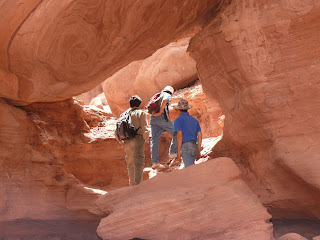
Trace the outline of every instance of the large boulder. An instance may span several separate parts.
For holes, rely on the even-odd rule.
[[[186,51],[189,44],[189,39],[190,38],[171,43],[164,47],[158,50],[151,56],[143,60],[133,62],[119,71],[102,83],[103,88],[111,109],[114,115],[118,116],[129,107],[128,101],[132,95],[139,95],[143,100],[142,105],[146,105],[151,97],[156,93],[162,90],[165,86],[170,85],[177,89],[188,86],[198,79],[196,64]]]
[[[79,95],[74,97],[75,99],[79,100],[85,104],[88,105],[92,102],[92,100],[102,93],[103,93],[103,89],[101,84],[99,84],[99,85],[87,92],[85,92]]]
[[[296,233],[290,233],[286,234],[276,239],[279,240],[307,240],[307,239]]]
[[[272,225],[269,221],[270,216],[253,193],[241,178],[241,173],[231,159],[225,158],[220,158],[198,165],[192,166],[177,172],[159,175],[134,187],[123,188],[106,194],[97,201],[99,208],[109,216],[102,219],[98,228],[97,233],[104,239],[130,239],[134,238],[149,239],[214,239],[229,240],[233,239],[242,240],[250,239],[269,240],[273,239],[272,234]]]
[[[268,208],[274,217],[298,218],[320,218],[320,127],[319,123],[320,111],[320,44],[320,21],[320,1],[303,1],[252,1],[234,0],[223,13],[191,40],[189,51],[196,61],[204,92],[210,97],[218,100],[226,117],[223,138],[214,151],[212,157],[229,156],[233,158],[243,172],[250,186]]]

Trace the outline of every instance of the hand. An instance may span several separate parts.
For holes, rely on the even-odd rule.
[[[152,113],[153,116],[157,117],[161,115],[161,113],[160,112],[156,113],[154,110]]]
[[[177,155],[176,160],[177,162],[181,162],[182,160],[181,155]]]
[[[196,160],[199,160],[201,157],[201,152],[203,149],[203,147],[200,147],[199,150],[198,154],[196,158]]]

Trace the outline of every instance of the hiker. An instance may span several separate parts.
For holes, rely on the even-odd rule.
[[[172,107],[180,112],[179,117],[175,119],[174,124],[174,130],[176,131],[177,137],[176,135],[177,141],[177,161],[181,161],[181,156],[185,167],[191,166],[191,165],[195,164],[195,160],[202,149],[201,147],[202,141],[202,137],[201,128],[197,119],[189,115],[188,110],[193,107],[187,103],[189,102],[185,99],[181,99],[178,103],[172,106]]]
[[[176,139],[174,132],[174,128],[173,123],[169,118],[169,104],[172,95],[174,91],[173,87],[167,85],[161,92],[162,102],[161,100],[160,111],[158,112],[153,111],[151,115],[150,121],[151,129],[151,138],[150,147],[151,153],[152,169],[162,169],[167,168],[159,163],[159,144],[162,133],[165,130],[173,136],[170,147],[169,152],[169,159],[175,158],[177,156]]]
[[[145,163],[145,157],[144,150],[148,149],[149,139],[149,131],[146,126],[148,125],[146,112],[143,111],[141,105],[142,99],[136,95],[131,97],[129,101],[130,107],[124,114],[128,111],[131,117],[132,123],[135,129],[138,129],[137,133],[134,137],[120,141],[117,136],[117,140],[123,144],[126,155],[126,160],[129,178],[129,185],[133,186],[138,184],[142,182],[143,174],[143,170]]]

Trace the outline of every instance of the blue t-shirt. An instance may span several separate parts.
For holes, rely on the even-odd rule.
[[[201,132],[201,128],[199,124],[198,120],[191,116],[190,116],[188,112],[184,112],[179,115],[179,116],[174,122],[174,131],[182,131],[183,137],[183,142],[197,142],[197,136],[198,132]]]

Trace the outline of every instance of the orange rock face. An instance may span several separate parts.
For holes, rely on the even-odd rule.
[[[320,81],[320,32],[315,29],[320,29],[320,3],[316,1],[307,1],[303,4],[299,1],[250,1],[246,4],[240,0],[236,0],[217,18],[191,41],[189,50],[196,61],[204,91],[207,95],[218,100],[226,117],[223,140],[217,145],[213,156],[230,156],[238,163],[251,187],[275,217],[297,217],[320,218],[320,164],[319,160],[320,152],[319,118],[320,114]]]
[[[51,137],[50,133],[43,132],[39,134],[39,127],[28,116],[25,111],[11,106],[2,100],[0,100],[0,107],[1,111],[0,120],[0,137],[1,141],[0,150],[0,188],[1,198],[0,203],[1,221],[23,218],[38,219],[44,220],[53,219],[96,219],[100,212],[93,203],[98,196],[89,190],[84,189],[73,175],[67,174],[63,167],[62,161],[48,151],[43,151],[42,143],[41,139],[48,138],[47,144],[50,144]]]
[[[15,0],[1,2],[1,15],[3,20],[0,25],[0,29],[3,35],[0,44],[0,73],[1,81],[0,96],[22,103],[57,101],[66,99],[91,89],[120,69],[133,61],[145,58],[161,47],[190,32],[195,32],[195,27],[203,25],[206,19],[215,12],[220,1],[200,0],[185,1],[179,0],[170,1],[156,0],[141,2],[136,0],[122,1],[104,1],[100,0],[88,1],[41,1],[33,0],[26,2]]]
[[[101,84],[100,84],[91,90],[87,92],[86,92],[74,97],[75,98],[78,100],[82,101],[84,104],[89,105],[93,99],[99,95],[99,94],[103,93],[103,90]]]
[[[119,71],[111,77],[106,80],[102,85],[112,111],[115,116],[119,116],[124,111],[128,108],[128,101],[132,95],[138,94],[143,100],[142,104],[146,105],[151,97],[156,93],[161,91],[165,86],[169,85],[177,89],[185,87],[189,85],[198,79],[195,60],[191,59],[186,51],[189,44],[189,39],[183,39],[183,40],[170,44],[158,50],[151,56],[143,60],[134,62]]]
[[[41,137],[41,144],[37,147],[44,152],[49,153],[62,162],[65,170],[69,173],[71,173],[84,184],[92,186],[105,188],[109,189],[128,185],[128,179],[125,161],[125,155],[119,143],[115,140],[114,135],[115,124],[116,120],[107,116],[103,111],[87,106],[82,106],[76,101],[71,99],[65,101],[53,103],[39,103],[30,105],[22,108],[28,112],[30,118],[35,122]]]
[[[227,158],[220,158],[202,164],[189,167],[180,171],[160,175],[136,186],[120,189],[107,194],[100,198],[97,202],[100,209],[109,215],[100,222],[97,232],[102,239],[130,239],[134,238],[149,239],[213,239],[222,240],[241,239],[245,240],[249,239],[272,240],[272,224],[267,221],[271,217],[241,178],[239,170],[232,160]]]

